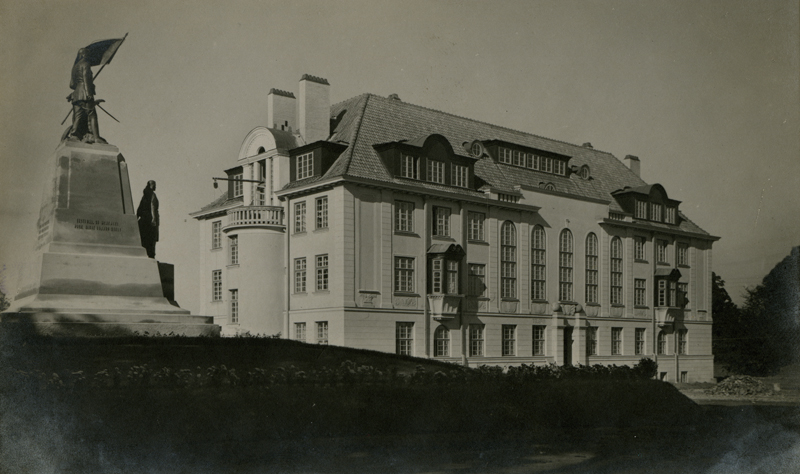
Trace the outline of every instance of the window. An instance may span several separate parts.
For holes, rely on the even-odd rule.
[[[647,219],[647,201],[636,200],[635,213],[635,218],[642,219]]]
[[[635,355],[644,355],[645,337],[645,328],[635,328]]]
[[[666,207],[666,215],[665,222],[666,222],[670,224],[676,224],[676,208],[674,207],[668,207],[670,206]]]
[[[598,241],[596,236],[594,233],[590,233],[587,237],[586,242],[586,276],[585,303],[598,303],[598,245]]]
[[[306,232],[306,225],[305,221],[306,211],[306,202],[296,202],[294,208],[295,218],[295,222],[294,233],[301,233]]]
[[[304,322],[300,323],[296,323],[294,324],[295,330],[295,340],[304,341],[306,340],[306,324],[307,323]]]
[[[212,224],[212,244],[211,249],[217,249],[221,248],[221,221],[213,221]]]
[[[512,152],[509,148],[500,147],[499,150],[499,161],[502,163],[511,164],[512,162]]]
[[[545,249],[545,234],[544,229],[541,225],[536,225],[533,230],[531,239],[532,247],[532,283],[531,296],[533,300],[546,300],[545,290],[546,276]]]
[[[516,239],[515,226],[509,221],[502,223],[501,232],[501,297],[506,298],[516,298]]]
[[[401,168],[400,173],[401,177],[412,179],[419,179],[419,158],[415,156],[406,155],[402,155],[401,160]]]
[[[620,237],[614,237],[611,241],[611,279],[610,283],[611,295],[610,301],[612,304],[622,305],[622,283],[623,279],[622,260],[622,243]]]
[[[296,180],[299,180],[313,176],[313,151],[296,157]]]
[[[580,168],[580,169],[578,173],[581,178],[587,181],[590,177],[590,168],[585,165]]]
[[[555,168],[555,174],[562,175],[562,176],[566,175],[566,164],[564,161],[558,160],[554,160]]]
[[[667,263],[667,251],[668,243],[666,240],[662,240],[658,239],[656,242],[656,257],[658,263]]]
[[[212,270],[212,301],[222,301],[222,270]]]
[[[542,157],[542,164],[541,171],[546,171],[544,172],[552,173],[553,171],[553,159],[548,157]]]
[[[516,196],[508,194],[502,193],[498,193],[498,200],[502,202],[518,203],[519,201],[519,196]]]
[[[571,301],[573,298],[572,288],[573,276],[573,240],[572,233],[567,229],[563,229],[560,235],[559,244],[559,301]]]
[[[317,336],[317,344],[328,344],[328,322],[326,321],[316,322]]]
[[[598,354],[597,341],[597,335],[598,327],[587,327],[586,332],[586,351],[587,355],[593,356]]]
[[[307,265],[306,258],[296,258],[294,267],[295,271],[295,293],[306,293],[306,273]]]
[[[678,299],[678,286],[677,282],[668,280],[661,278],[663,279],[658,279],[657,296],[658,306],[667,307],[665,306],[675,307],[681,305],[682,301]]]
[[[647,306],[646,291],[646,279],[634,279],[634,306]]]
[[[483,147],[481,143],[477,141],[476,141],[472,143],[471,148],[471,154],[475,157],[476,157],[480,158],[483,154]]]
[[[678,341],[677,342],[678,345],[677,350],[678,354],[687,354],[687,340],[686,338],[687,334],[687,330],[682,329],[677,332]]]
[[[538,326],[533,326],[532,336],[533,348],[533,355],[544,355],[545,351],[545,326]]]
[[[433,235],[440,236],[449,236],[450,234],[449,229],[451,209],[443,207],[433,207],[433,214],[434,219],[433,228]]]
[[[469,211],[468,214],[468,239],[476,241],[484,241],[484,228],[485,214],[478,212],[473,212]]]
[[[663,355],[667,353],[667,345],[666,334],[663,330],[659,332],[657,338],[657,352],[659,355]]]
[[[476,296],[481,297],[485,295],[486,286],[485,283],[485,264],[469,264],[469,292],[470,296]]]
[[[238,308],[238,289],[230,289],[230,324],[238,324],[239,315]]]
[[[634,256],[635,260],[640,261],[646,261],[645,249],[646,239],[645,237],[636,236],[634,239]]]
[[[468,187],[468,167],[454,164],[452,164],[452,170],[451,183],[452,185],[465,188]]]
[[[395,201],[395,231],[404,232],[413,232],[413,214],[415,207],[414,202]]]
[[[655,203],[651,203],[651,211],[650,220],[661,222],[662,220],[662,205],[660,204]]]
[[[399,355],[412,355],[413,351],[413,330],[414,322],[396,322],[396,353]]]
[[[686,371],[681,371],[680,374],[680,383],[687,383],[688,381],[688,372]]]
[[[447,260],[447,294],[459,294],[458,261]]]
[[[316,199],[316,229],[328,228],[328,200],[327,195]]]
[[[414,258],[404,257],[395,257],[395,291],[400,292],[414,292]]]
[[[512,164],[516,166],[525,166],[525,154],[520,151],[514,150],[513,153],[513,160]]]
[[[676,305],[679,307],[684,308],[688,305],[689,301],[688,300],[688,283],[680,283],[680,281],[677,285],[677,289],[678,291],[677,296],[678,300]]]
[[[484,356],[484,326],[480,324],[469,324],[469,356]]]
[[[444,184],[445,180],[444,170],[445,168],[445,164],[446,163],[429,159],[427,161],[427,181],[435,183]]]
[[[442,325],[441,325],[434,331],[434,357],[447,357],[450,355],[449,352],[450,334],[448,328]]]
[[[552,183],[547,183],[546,185],[545,183],[544,189],[550,191],[556,191],[555,185]]]
[[[239,197],[243,195],[243,174],[239,173],[231,176],[233,188],[233,197]]]
[[[238,235],[234,235],[229,237],[229,261],[230,265],[239,265],[238,250]]]
[[[676,247],[677,251],[677,265],[687,266],[689,265],[688,252],[688,244],[684,243],[678,243]]]
[[[441,258],[437,259],[431,260],[431,293],[442,293],[443,277],[443,264],[444,262]]]
[[[534,154],[535,155],[531,155],[531,163],[530,167],[535,170],[539,170],[540,168],[540,158],[539,156]]]
[[[611,355],[622,355],[622,328],[611,328]]]
[[[516,332],[516,325],[502,325],[502,356],[514,356],[516,353],[516,340],[515,336]]]
[[[328,254],[316,256],[316,291],[324,291],[329,289],[328,286],[329,279],[328,278]]]
[[[668,305],[668,281],[661,279],[658,282],[658,306],[663,307]]]

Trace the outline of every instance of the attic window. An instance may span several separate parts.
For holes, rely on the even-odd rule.
[[[401,163],[400,176],[405,178],[414,179],[419,179],[419,157],[408,155],[402,155],[401,159]]]
[[[483,145],[477,140],[472,143],[471,148],[471,153],[474,157],[478,158],[482,157],[484,150]]]
[[[666,209],[666,215],[665,222],[669,224],[676,224],[676,209],[677,208],[668,206]]]
[[[587,165],[583,165],[580,169],[578,173],[581,178],[585,180],[588,180],[590,176],[590,170],[588,166]]]
[[[556,188],[554,184],[553,183],[549,183],[541,182],[539,186],[541,186],[539,187],[548,191],[556,191]]]
[[[647,202],[640,200],[636,200],[635,217],[638,219],[647,219]]]
[[[506,164],[564,176],[566,175],[566,161],[561,159],[544,156],[532,153],[528,153],[503,147],[499,147],[498,151],[499,161]]]
[[[313,176],[313,153],[308,153],[297,156],[296,161],[296,179],[298,180],[306,178]]]

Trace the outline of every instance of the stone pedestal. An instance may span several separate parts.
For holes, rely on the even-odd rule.
[[[157,260],[148,258],[140,240],[137,220],[126,163],[116,146],[64,141],[56,150],[51,177],[43,196],[38,225],[39,233],[33,260],[23,286],[12,305],[1,317],[5,327],[9,324],[25,325],[41,334],[64,335],[132,335],[136,334],[218,335],[220,330],[211,317],[192,316],[189,312],[170,303],[165,294]]]

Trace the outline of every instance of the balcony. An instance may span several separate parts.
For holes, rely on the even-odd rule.
[[[227,232],[235,228],[262,228],[284,231],[284,211],[282,207],[278,206],[244,206],[227,211],[227,223],[222,227],[223,232]]]

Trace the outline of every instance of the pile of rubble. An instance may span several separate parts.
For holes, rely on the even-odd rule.
[[[705,393],[713,395],[726,395],[741,396],[764,395],[772,394],[772,389],[754,377],[743,375],[734,375],[727,378],[712,388],[705,390]]]

